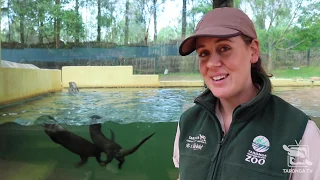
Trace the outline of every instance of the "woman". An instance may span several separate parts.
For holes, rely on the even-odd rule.
[[[313,180],[320,179],[319,159],[320,155],[320,135],[319,130],[313,121],[304,113],[278,97],[271,94],[271,83],[261,64],[259,43],[253,23],[247,15],[237,8],[215,8],[206,14],[198,24],[194,34],[183,41],[180,46],[179,51],[180,55],[185,56],[196,50],[199,60],[200,72],[208,88],[194,100],[195,105],[187,110],[182,114],[178,126],[174,146],[174,153],[173,160],[175,165],[179,170],[179,176],[181,180],[296,180]]]

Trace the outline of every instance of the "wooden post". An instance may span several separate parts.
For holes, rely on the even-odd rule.
[[[307,55],[307,65],[309,68],[310,64],[310,48],[308,48]]]

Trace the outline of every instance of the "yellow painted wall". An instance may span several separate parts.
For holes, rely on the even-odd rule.
[[[50,92],[58,91],[62,89],[61,82],[61,70],[34,69],[16,68],[0,68],[0,105],[9,103],[28,98]]]
[[[64,87],[69,87],[68,82],[73,81],[81,88],[92,87],[100,88],[98,87],[197,87],[203,87],[203,81],[159,81],[159,75],[133,75],[133,66],[67,66],[62,68],[62,70],[35,69],[15,68],[0,68],[0,105],[9,103],[35,96],[50,92],[60,91]],[[283,86],[320,86],[320,81],[299,80],[285,79],[270,79],[274,87]]]
[[[92,87],[159,87],[159,75],[133,75],[133,66],[66,66],[62,68],[62,81],[63,87],[69,87],[69,82],[75,82],[79,88]]]
[[[132,86],[139,87],[158,87],[160,83],[159,80],[159,75],[133,75],[132,78]]]
[[[199,80],[197,81],[161,81],[160,83],[160,87],[204,87],[204,81]]]

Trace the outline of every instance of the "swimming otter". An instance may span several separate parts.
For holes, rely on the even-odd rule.
[[[95,124],[91,124],[89,127],[90,135],[92,140],[102,151],[106,153],[107,157],[107,160],[102,163],[102,166],[106,166],[109,163],[115,158],[119,161],[118,168],[121,169],[123,164],[125,161],[124,157],[133,153],[145,142],[155,134],[155,132],[145,138],[141,141],[134,147],[130,149],[126,150],[125,150],[118,144],[114,141],[114,132],[110,129],[109,129],[111,133],[111,140],[104,136],[104,135],[101,131],[101,125],[102,124],[99,123]],[[97,115],[93,115],[92,117],[91,115],[92,122],[96,122],[96,120],[101,118],[101,117]]]
[[[85,139],[69,131],[58,124],[56,123],[51,123],[56,121],[55,120],[52,116],[46,115],[39,117],[41,119],[47,118],[49,123],[44,122],[42,125],[45,129],[45,133],[51,138],[51,140],[58,144],[62,145],[63,147],[76,154],[80,156],[81,160],[79,163],[75,164],[76,167],[79,167],[83,165],[87,162],[89,156],[90,157],[96,157],[97,162],[102,166],[103,164],[101,159],[101,151],[99,147]]]
[[[70,93],[75,93],[79,92],[79,90],[75,82],[69,82],[69,86],[68,91]]]

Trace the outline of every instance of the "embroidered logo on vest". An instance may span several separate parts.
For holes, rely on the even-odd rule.
[[[186,146],[186,148],[189,148],[195,150],[201,150],[204,144],[206,144],[206,136],[205,136],[201,134],[197,135],[199,136],[189,136],[189,138],[185,141],[187,141]]]
[[[252,147],[254,151],[250,150],[248,150],[248,152],[246,156],[245,161],[255,164],[257,164],[261,165],[265,164],[265,163],[267,156],[264,152],[268,151],[269,147],[270,147],[270,143],[268,139],[264,136],[258,136],[256,137],[255,137],[252,143]]]
[[[255,138],[254,139],[252,143],[252,146],[255,151],[260,152],[260,153],[265,152],[269,149],[270,145],[270,143],[268,139],[266,137],[262,136],[258,136]]]

